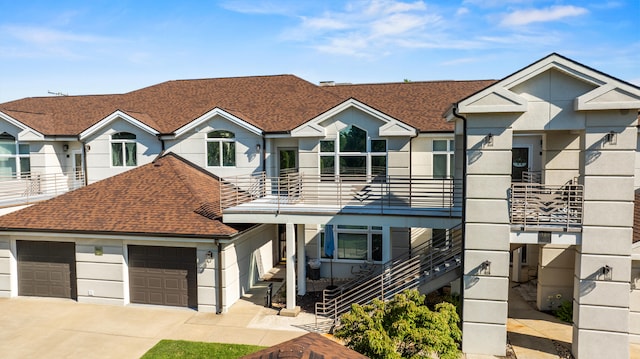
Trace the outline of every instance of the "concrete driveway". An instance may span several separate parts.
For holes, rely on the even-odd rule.
[[[0,300],[0,357],[5,358],[139,358],[161,339],[180,339],[198,341],[247,344],[271,346],[307,333],[303,328],[313,324],[315,317],[305,312],[295,318],[279,317],[274,309],[265,308],[253,302],[250,296],[238,302],[225,314],[201,313],[188,309],[139,306],[115,306],[86,304],[62,299],[22,297]],[[259,287],[255,295],[257,303],[264,300]]]

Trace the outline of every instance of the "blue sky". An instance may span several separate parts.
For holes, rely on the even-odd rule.
[[[435,80],[500,79],[549,54],[555,52],[629,82],[640,85],[640,0],[501,0],[378,0],[332,1],[301,0],[139,1],[98,0],[86,1],[28,1],[0,0],[0,102],[26,97],[47,96],[49,91],[72,95],[122,93],[168,80],[200,78],[282,74],[293,74],[315,83],[326,80],[359,83]]]

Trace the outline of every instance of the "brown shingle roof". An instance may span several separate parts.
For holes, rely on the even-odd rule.
[[[72,96],[28,98],[0,104],[1,111],[45,135],[76,135],[119,109],[162,133],[171,133],[213,109],[220,108],[267,132],[286,132],[298,126],[352,97],[424,132],[435,131],[451,131],[453,126],[442,119],[443,113],[452,103],[494,83],[494,81],[445,81],[331,86],[321,87],[292,75],[277,75],[191,80],[169,81],[124,94],[110,95]]]
[[[219,192],[219,181],[212,175],[208,174],[174,154],[169,153],[148,164],[32,206],[0,217],[0,230],[23,230],[42,231],[143,234],[182,236],[198,236],[211,237],[230,236],[239,232],[238,228],[222,223],[219,217],[221,212],[218,204]]]
[[[453,123],[446,122],[443,118],[445,111],[455,102],[487,87],[495,83],[495,80],[482,80],[480,81],[441,81],[419,82],[391,83],[328,86],[322,87],[345,98],[351,97],[412,126],[422,132],[453,131]]]
[[[309,333],[302,336],[242,357],[242,359],[281,359],[279,358],[296,359],[366,359],[367,357],[317,333]]]

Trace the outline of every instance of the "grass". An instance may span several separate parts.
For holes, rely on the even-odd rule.
[[[141,359],[188,358],[208,358],[235,359],[244,355],[251,354],[266,347],[252,345],[230,344],[214,343],[196,342],[180,340],[162,340],[144,354]]]

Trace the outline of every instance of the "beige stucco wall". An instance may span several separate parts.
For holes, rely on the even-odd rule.
[[[92,183],[129,170],[135,167],[113,167],[111,155],[111,135],[120,132],[129,132],[136,135],[137,167],[149,163],[158,156],[161,150],[161,143],[157,137],[123,120],[118,119],[112,122],[108,126],[86,139],[85,143],[88,147],[88,151],[86,152],[87,172],[88,183]]]
[[[572,301],[573,295],[573,283],[575,256],[575,250],[573,246],[546,245],[541,245],[539,250],[538,265],[537,296],[536,305],[539,310],[555,310],[563,301]]]

